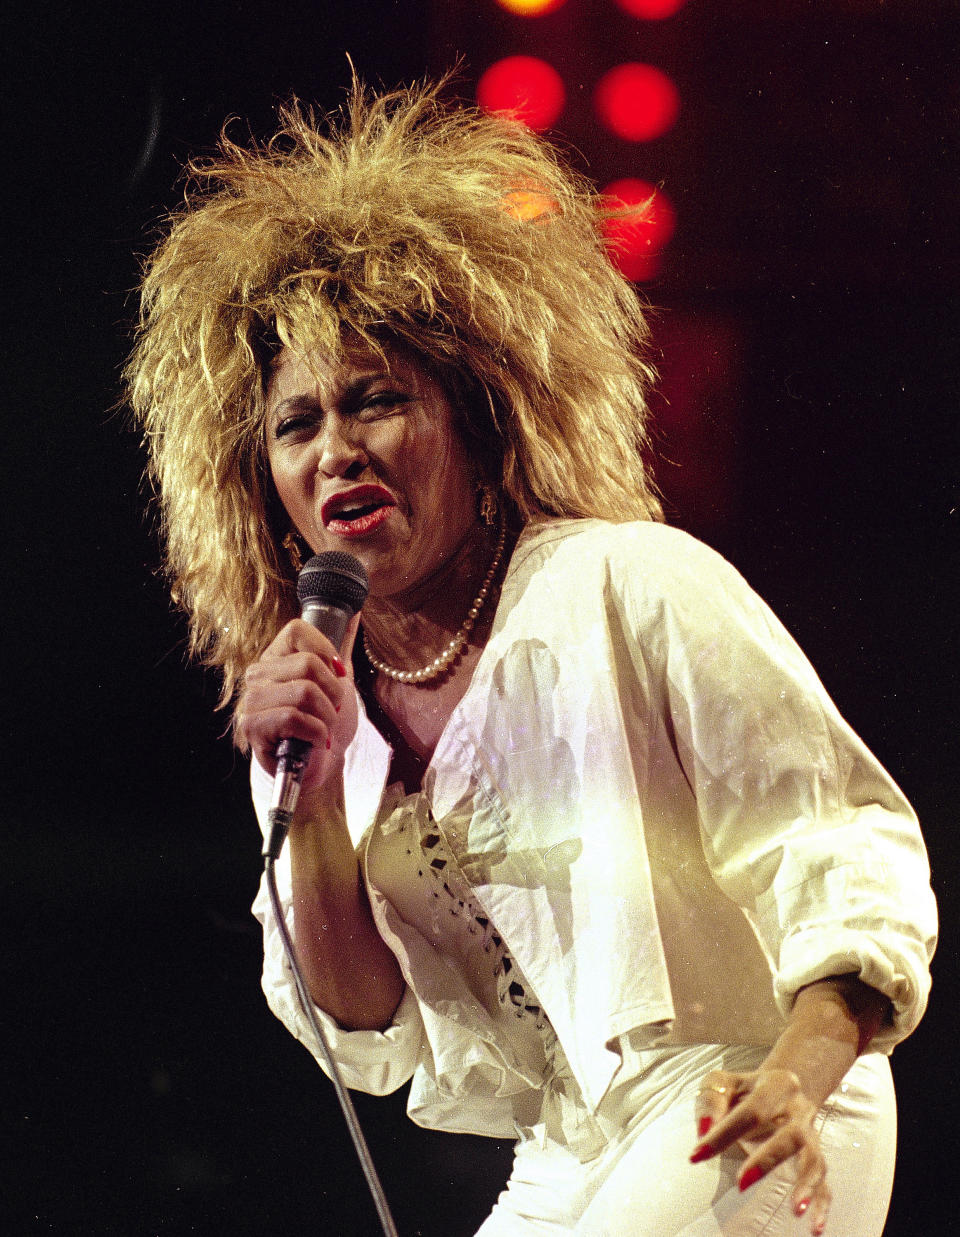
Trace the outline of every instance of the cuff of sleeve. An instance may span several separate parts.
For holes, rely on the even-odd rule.
[[[410,1078],[419,1062],[425,1035],[417,1001],[408,987],[404,994],[389,1026],[382,1031],[345,1030],[328,1014],[317,1006],[313,1007],[331,1053],[338,1065],[344,1086],[374,1094],[387,1094],[399,1088]],[[329,1073],[323,1053],[300,1002],[292,971],[274,920],[264,878],[252,909],[264,928],[264,957],[262,987],[270,1009],[313,1055],[325,1073]],[[293,932],[293,912],[289,902],[289,852],[285,849],[278,862],[278,883],[285,906],[287,928]]]
[[[416,1067],[423,1032],[417,1001],[408,987],[389,1026],[382,1031],[364,1030],[345,1030],[327,1013],[314,1005],[314,1012],[345,1086],[376,1095],[384,1095],[395,1091],[407,1081]],[[323,1053],[300,1003],[289,967],[286,963],[284,969],[286,982],[280,986],[264,986],[269,1006],[312,1054],[325,1074],[329,1074]]]
[[[272,795],[273,778],[259,763],[255,758],[251,758],[250,775],[251,795],[256,815],[262,831],[265,835],[267,814]]]
[[[864,931],[840,927],[827,929],[822,926],[795,933],[784,942],[781,952],[781,963],[774,985],[775,998],[782,1014],[787,1018],[800,988],[817,981],[844,974],[856,974],[864,983],[882,993],[892,1002],[893,1014],[891,1022],[880,1028],[870,1045],[870,1050],[887,1054],[915,1029],[925,1011],[930,984],[926,947],[921,941],[908,942],[895,959],[882,947],[878,937]]]

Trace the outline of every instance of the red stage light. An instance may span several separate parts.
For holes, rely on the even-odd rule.
[[[667,18],[675,14],[684,4],[687,0],[614,0],[618,5],[628,13],[635,16],[652,20],[659,20]]]
[[[662,71],[650,65],[626,62],[611,69],[599,80],[594,93],[594,105],[598,116],[604,126],[621,138],[633,141],[649,141],[661,136],[674,126],[679,114],[679,94],[672,80]]]
[[[477,98],[480,106],[489,111],[507,114],[538,132],[553,125],[561,113],[565,103],[565,90],[561,77],[551,65],[540,59],[531,56],[515,55],[496,61],[481,75],[477,89]]]
[[[638,281],[653,277],[659,270],[661,253],[675,231],[676,213],[671,202],[663,191],[644,181],[632,178],[624,178],[611,183],[603,192],[611,207],[637,207],[622,215],[604,220],[603,228],[612,260],[629,280]]]
[[[543,15],[560,7],[564,4],[566,0],[495,0],[499,5],[509,11],[518,15],[531,17]]]

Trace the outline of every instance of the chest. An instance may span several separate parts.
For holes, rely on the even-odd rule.
[[[374,680],[370,690],[372,697],[372,720],[384,733],[393,748],[391,778],[402,781],[408,792],[419,791],[423,775],[432,758],[437,745],[454,712],[469,688],[475,667],[482,653],[482,649],[470,647],[458,661],[452,671],[436,682],[418,685],[397,682],[381,675]]]

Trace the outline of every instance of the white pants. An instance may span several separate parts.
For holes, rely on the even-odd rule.
[[[790,1198],[795,1176],[789,1162],[741,1194],[736,1177],[745,1155],[736,1149],[694,1166],[688,1160],[697,1137],[693,1101],[708,1068],[755,1069],[767,1050],[699,1048],[662,1051],[637,1085],[616,1088],[600,1108],[620,1129],[591,1159],[580,1159],[575,1139],[550,1137],[548,1125],[517,1143],[511,1179],[476,1237],[558,1237],[562,1234],[592,1237],[804,1237],[809,1233],[809,1218],[794,1217]],[[833,1199],[826,1237],[880,1237],[890,1199],[896,1144],[896,1109],[887,1057],[874,1053],[859,1059],[817,1117]],[[607,1102],[629,1109],[617,1114]]]

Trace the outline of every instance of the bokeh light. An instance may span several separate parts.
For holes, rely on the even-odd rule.
[[[533,17],[543,15],[561,7],[567,0],[495,0],[501,7],[517,15]]]
[[[631,15],[651,20],[661,20],[673,16],[685,4],[687,0],[615,0],[619,7]]]
[[[662,251],[673,235],[676,227],[676,211],[665,193],[648,182],[633,178],[624,178],[610,183],[603,192],[609,207],[636,207],[617,217],[604,219],[603,229],[612,260],[626,277],[634,282],[653,278],[660,269]]]
[[[548,129],[556,122],[564,107],[566,96],[562,79],[555,69],[545,61],[531,56],[515,55],[496,61],[481,75],[477,89],[477,98],[480,106],[489,111],[506,114],[537,131]]]
[[[661,136],[673,127],[678,118],[680,106],[679,92],[670,77],[661,70],[651,65],[636,63],[625,63],[612,68],[598,82],[594,92],[594,107],[601,122],[606,128],[620,137],[631,141],[650,141]]]
[[[521,222],[530,222],[543,221],[558,210],[558,203],[554,198],[542,190],[531,188],[511,190],[504,195],[503,204],[508,213]]]

